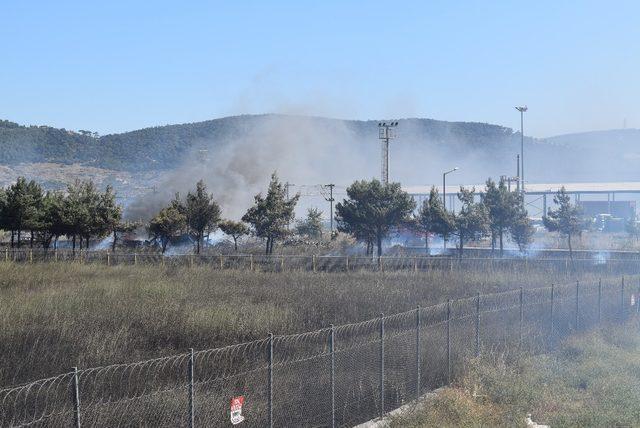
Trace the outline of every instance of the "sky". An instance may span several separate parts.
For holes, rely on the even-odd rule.
[[[453,121],[489,122],[517,129],[520,124],[515,105],[528,104],[524,134],[539,137],[601,129],[640,127],[640,112],[636,106],[640,93],[640,25],[640,1],[393,1],[191,1],[49,1],[3,0],[0,13],[0,118],[27,124],[43,124],[70,129],[85,129],[105,134],[165,124],[192,122],[232,115],[274,112],[325,116],[349,119],[383,119],[422,117]]]

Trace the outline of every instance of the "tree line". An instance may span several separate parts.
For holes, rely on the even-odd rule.
[[[383,184],[376,179],[356,181],[347,188],[347,198],[335,205],[338,231],[348,234],[364,244],[368,255],[382,255],[382,243],[393,232],[405,230],[422,235],[428,253],[431,237],[438,236],[446,242],[450,240],[456,243],[460,256],[467,243],[490,237],[492,247],[503,253],[505,236],[509,237],[524,252],[531,243],[534,230],[526,210],[522,194],[508,189],[504,181],[487,180],[484,191],[478,198],[475,189],[461,188],[457,195],[462,207],[455,213],[445,209],[437,188],[433,187],[419,208],[411,196],[402,190],[399,183]],[[37,182],[20,177],[16,183],[0,190],[0,229],[11,233],[11,247],[21,247],[26,232],[30,247],[57,248],[58,239],[63,235],[72,241],[72,248],[88,248],[91,239],[102,239],[113,234],[112,248],[115,252],[119,235],[143,227],[142,222],[123,221],[121,206],[116,203],[116,196],[110,186],[100,192],[91,181],[77,181],[64,191],[45,191]],[[257,194],[252,205],[239,221],[222,219],[222,210],[202,180],[183,198],[178,194],[144,225],[151,243],[157,245],[164,254],[170,243],[187,236],[199,254],[207,236],[218,229],[232,238],[237,252],[238,239],[250,234],[264,240],[266,255],[273,252],[275,243],[295,234],[316,239],[322,236],[322,212],[314,208],[308,210],[307,217],[291,227],[299,195],[288,198],[285,186],[274,172],[265,195]],[[547,213],[542,219],[548,231],[557,231],[567,237],[570,252],[573,238],[586,228],[578,206],[572,204],[563,187],[554,198],[558,208]]]
[[[457,195],[461,205],[457,213],[446,210],[436,187],[432,187],[428,196],[418,208],[410,195],[402,191],[399,183],[382,184],[379,180],[357,181],[347,188],[347,198],[336,205],[336,218],[339,231],[350,234],[365,244],[367,254],[372,255],[375,246],[378,256],[382,256],[382,242],[392,231],[409,230],[422,235],[425,241],[425,248],[428,254],[430,237],[439,236],[446,242],[451,239],[455,240],[459,254],[462,257],[464,247],[467,243],[490,237],[493,251],[498,246],[501,257],[504,251],[504,237],[509,236],[524,253],[532,243],[535,230],[528,215],[522,193],[509,190],[504,179],[497,182],[487,179],[483,193],[476,197],[476,190],[461,187]],[[554,198],[557,208],[544,214],[543,223],[549,232],[558,232],[567,238],[570,256],[573,257],[571,239],[587,228],[587,223],[583,217],[579,206],[572,203],[563,186]]]
[[[458,250],[461,254],[466,243],[491,236],[493,249],[498,241],[501,254],[504,248],[504,236],[507,232],[523,251],[530,244],[533,232],[521,194],[508,190],[504,181],[497,183],[490,179],[486,183],[485,191],[477,202],[475,189],[461,188],[457,196],[462,206],[456,214],[446,210],[436,187],[431,188],[429,196],[416,211],[416,203],[407,192],[402,191],[399,183],[384,185],[378,180],[354,182],[347,190],[348,199],[336,205],[338,230],[350,234],[366,244],[367,254],[372,254],[375,246],[379,257],[382,253],[382,243],[392,230],[407,229],[424,236],[426,252],[429,252],[429,241],[431,236],[440,236],[445,242],[452,238],[456,239]]]
[[[114,246],[118,233],[132,226],[122,221],[122,208],[116,203],[115,194],[110,186],[101,193],[91,181],[77,181],[68,187],[65,193],[58,191],[45,191],[37,182],[20,177],[14,184],[0,190],[0,229],[9,231],[11,235],[11,247],[21,247],[23,240],[23,233],[27,232],[29,239],[29,246],[39,245],[46,249],[52,246],[57,247],[58,239],[62,236],[70,237],[74,251],[77,245],[81,248],[88,247],[90,239],[106,237],[109,233],[114,235]]]

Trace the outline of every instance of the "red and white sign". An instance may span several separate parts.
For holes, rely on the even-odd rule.
[[[242,416],[242,409],[244,402],[244,396],[238,396],[231,399],[230,416],[231,424],[236,425],[244,421],[244,416]]]

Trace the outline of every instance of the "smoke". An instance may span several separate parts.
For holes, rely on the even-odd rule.
[[[209,191],[222,208],[224,217],[239,218],[253,202],[254,195],[265,191],[272,173],[276,171],[282,181],[300,184],[319,184],[333,182],[351,182],[354,178],[371,177],[376,169],[369,163],[377,147],[374,142],[366,147],[343,121],[295,116],[266,115],[262,116],[247,116],[245,121],[236,121],[236,126],[225,133],[226,137],[199,141],[195,144],[193,149],[174,170],[167,173],[155,186],[154,192],[135,199],[125,210],[126,218],[149,219],[178,192],[183,195],[195,187],[195,183],[201,179],[205,181]],[[291,194],[295,193],[297,188],[291,187]]]
[[[296,215],[301,216],[307,207],[319,207],[329,217],[329,207],[318,185],[332,183],[337,184],[334,196],[338,202],[345,196],[344,189],[355,180],[379,177],[381,163],[377,121],[353,121],[290,115],[248,115],[220,120],[214,136],[184,142],[191,149],[179,158],[174,169],[163,174],[153,183],[154,191],[133,200],[124,211],[127,218],[147,220],[160,210],[178,191],[183,197],[201,178],[223,209],[223,217],[239,219],[252,203],[254,195],[265,191],[271,174],[276,171],[281,181],[292,183],[291,194],[301,191],[302,195]],[[446,177],[449,185],[482,183],[489,177],[496,179],[503,175],[516,175],[515,155],[519,152],[519,135],[510,129],[495,125],[476,123],[447,122],[425,119],[400,119],[396,138],[390,143],[390,179],[406,186],[441,184],[443,171],[459,166],[458,171]],[[597,142],[590,144],[594,149],[577,151],[571,147],[573,141],[561,140],[543,141],[526,138],[525,146],[527,182],[564,181],[578,180],[587,172],[575,165],[590,165],[589,175],[595,182],[603,173],[589,159],[603,157],[592,155],[603,150]]]

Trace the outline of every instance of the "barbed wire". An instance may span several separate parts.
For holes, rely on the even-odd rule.
[[[534,350],[551,349],[559,338],[592,327],[603,321],[622,321],[638,312],[638,287],[626,285],[623,279],[615,282],[567,283],[550,287],[523,288],[471,296],[348,324],[295,334],[279,335],[224,347],[194,351],[136,362],[81,369],[40,380],[0,389],[0,426],[67,425],[113,426],[140,425],[169,426],[198,424],[218,426],[230,417],[230,399],[242,395],[247,402],[246,418],[250,418],[250,425],[343,425],[366,421],[416,398],[422,391],[446,384],[462,369],[464,360],[477,354],[483,349],[507,349],[524,344]]]

